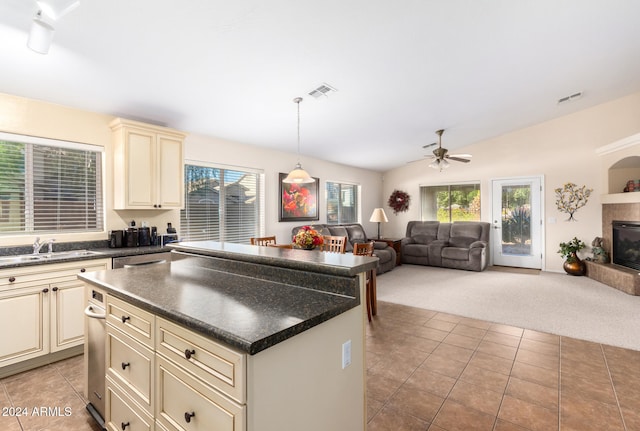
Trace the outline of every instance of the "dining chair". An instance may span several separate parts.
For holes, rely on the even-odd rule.
[[[285,249],[293,249],[293,245],[292,243],[286,244],[278,244],[270,243],[266,245],[269,247],[273,247]]]
[[[367,310],[367,316],[369,321],[371,321],[373,316],[377,314],[376,273],[375,267],[374,269],[367,271],[365,285],[365,299]],[[353,254],[361,256],[373,256],[374,250],[374,241],[364,243],[358,243],[354,244]]]
[[[251,237],[250,240],[251,245],[266,246],[270,244],[276,244],[276,237],[274,236],[268,236],[266,237]]]
[[[326,252],[340,253],[344,255],[345,251],[347,238],[346,236],[323,236],[323,241],[322,250]]]

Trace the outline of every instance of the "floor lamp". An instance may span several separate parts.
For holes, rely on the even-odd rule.
[[[375,208],[371,216],[370,221],[370,222],[374,222],[378,223],[378,238],[376,239],[380,239],[380,223],[383,222],[388,222],[388,219],[385,213],[383,208]]]

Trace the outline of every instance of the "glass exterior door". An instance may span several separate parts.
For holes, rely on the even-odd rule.
[[[537,177],[528,177],[497,180],[493,181],[492,199],[493,203],[493,231],[492,252],[494,265],[534,268],[540,269],[542,264],[541,243],[541,179]]]

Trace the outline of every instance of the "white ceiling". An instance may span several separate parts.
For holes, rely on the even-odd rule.
[[[296,151],[296,106],[291,99],[301,95],[301,149],[303,165],[305,156],[382,171],[407,163],[429,153],[422,146],[436,141],[435,130],[444,128],[443,145],[451,150],[640,91],[640,0],[385,0],[83,0],[80,6],[54,24],[57,30],[49,55],[36,54],[26,47],[27,34],[37,7],[34,0],[1,0],[0,5],[0,92],[44,100],[77,108],[156,123],[190,132],[292,152]],[[316,99],[306,94],[324,82],[339,90],[330,96]],[[558,106],[557,99],[583,90],[583,98]]]

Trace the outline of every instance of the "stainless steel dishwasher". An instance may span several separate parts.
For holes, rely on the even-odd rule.
[[[88,300],[88,304],[84,311],[86,317],[85,326],[86,331],[85,356],[85,361],[87,369],[87,394],[89,402],[86,407],[91,415],[101,427],[104,431],[105,391],[105,368],[106,314],[105,293],[96,289],[91,289]]]

